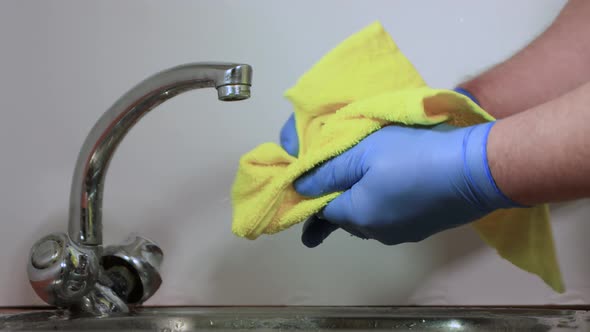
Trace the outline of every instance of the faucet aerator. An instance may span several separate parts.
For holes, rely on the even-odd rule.
[[[217,87],[218,95],[218,99],[222,101],[237,101],[244,100],[250,98],[250,86],[243,84],[233,84],[231,85],[225,85]]]

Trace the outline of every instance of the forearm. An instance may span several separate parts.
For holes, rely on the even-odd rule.
[[[492,174],[499,188],[509,197],[518,203],[529,205],[562,201],[590,197],[590,131],[587,127],[590,123],[590,82],[556,99],[497,122],[490,132],[488,140],[488,160]]]
[[[503,118],[519,112],[523,111],[557,97],[570,90],[590,80],[590,0],[571,0],[563,9],[551,26],[530,44],[511,58],[471,80],[460,85],[471,92],[488,112],[497,118]]]

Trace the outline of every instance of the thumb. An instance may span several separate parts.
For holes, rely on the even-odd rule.
[[[360,180],[364,174],[363,165],[363,154],[359,152],[359,149],[353,148],[319,166],[310,171],[299,178],[294,183],[294,188],[299,194],[310,197],[315,197],[324,195],[329,193],[347,190]]]
[[[347,224],[339,225],[328,220],[319,218],[320,217],[314,215],[306,221],[303,227],[303,231],[301,236],[301,240],[304,245],[309,248],[314,248],[318,246],[335,231],[341,228],[342,229],[351,235],[363,239],[368,239],[369,237],[362,232],[363,231]]]
[[[304,245],[309,248],[313,248],[319,245],[333,232],[339,228],[338,225],[329,222],[321,219],[314,215],[308,219],[305,223],[303,227],[303,232],[301,236],[301,240]]]

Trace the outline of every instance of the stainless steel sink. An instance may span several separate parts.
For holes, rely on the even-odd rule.
[[[340,330],[351,331],[590,331],[590,311],[561,309],[472,308],[388,307],[182,307],[149,307],[139,309],[127,314],[111,315],[103,318],[91,317],[70,317],[64,312],[49,310],[37,310],[0,316],[0,331],[152,331],[165,332],[198,331],[332,331]]]

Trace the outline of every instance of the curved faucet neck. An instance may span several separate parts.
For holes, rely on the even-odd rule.
[[[129,130],[147,113],[165,101],[181,93],[198,88],[215,87],[218,91],[218,98],[224,102],[249,98],[252,73],[251,67],[247,65],[226,63],[194,63],[176,67],[157,73],[132,88],[107,110],[97,122],[88,135],[80,151],[75,168],[71,187],[68,232],[70,238],[77,244],[92,246],[102,245],[102,205],[104,181],[109,164],[115,151]]]

